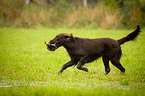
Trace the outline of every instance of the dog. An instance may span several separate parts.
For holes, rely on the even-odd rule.
[[[106,75],[110,72],[109,61],[112,61],[110,62],[122,72],[120,73],[124,73],[125,72],[125,68],[121,65],[120,60],[122,54],[121,45],[128,41],[135,40],[137,36],[138,36],[141,31],[140,30],[140,26],[138,25],[136,29],[125,37],[122,38],[118,40],[116,40],[109,38],[94,38],[96,39],[83,38],[75,37],[71,34],[63,33],[56,35],[56,37],[48,42],[48,45],[45,41],[46,46],[47,44],[47,49],[51,51],[55,51],[58,48],[62,46],[66,49],[71,59],[70,61],[63,65],[59,72],[58,71],[59,75],[61,73],[67,68],[74,65],[77,65],[77,69],[82,70],[88,72],[88,68],[83,67],[84,64],[90,62],[91,62],[99,58],[99,57],[103,57],[102,58],[105,68],[105,73]]]

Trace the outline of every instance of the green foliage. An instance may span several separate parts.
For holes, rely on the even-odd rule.
[[[78,95],[80,96],[85,95],[114,96],[118,95],[125,96],[144,96],[144,91],[145,85],[144,87],[145,80],[144,82],[145,72],[144,74],[145,66],[144,68],[145,61],[144,56],[145,58],[145,46],[143,46],[145,41],[145,34],[142,28],[142,32],[135,42],[129,42],[122,45],[123,55],[121,59],[121,63],[126,69],[126,73],[122,75],[119,70],[110,63],[111,71],[108,75],[104,75],[104,66],[101,59],[85,65],[83,65],[89,68],[89,72],[87,73],[77,69],[76,67],[71,67],[67,69],[60,75],[57,74],[63,64],[70,60],[70,59],[65,49],[62,47],[53,52],[48,51],[43,41],[48,41],[52,39],[56,35],[60,33],[73,33],[74,36],[93,38],[108,37],[115,38],[113,39],[118,39],[126,35],[133,30],[113,30],[91,29],[32,29],[24,29],[4,28],[0,28],[0,67],[0,96],[16,95],[20,95],[24,96],[33,95],[59,96],[70,95],[74,96]]]
[[[21,12],[24,5],[24,0],[0,0],[0,26],[6,26],[13,25],[15,23],[15,19],[19,17],[20,16],[20,12]]]
[[[35,0],[36,3],[32,3],[29,5],[25,5],[25,0],[14,0],[16,1],[10,0],[1,0],[0,3],[0,26],[9,26],[18,27],[23,28],[21,27],[28,28],[40,28],[44,27],[55,28],[60,28],[64,27],[71,28],[97,28],[110,29],[114,28],[114,29],[127,27],[125,28],[132,28],[136,26],[137,25],[145,26],[145,2],[141,0],[98,0],[98,2],[93,1],[96,4],[89,3],[91,1],[88,1],[88,6],[89,7],[84,7],[80,6],[83,4],[78,4],[82,1],[70,1],[73,3],[71,3],[66,0],[59,0],[54,3],[56,4],[47,4],[46,1],[41,4],[40,0]]]

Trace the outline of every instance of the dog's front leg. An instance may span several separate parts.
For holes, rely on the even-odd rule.
[[[70,61],[68,62],[62,66],[62,67],[58,73],[58,74],[62,73],[65,69],[77,63]]]
[[[81,70],[88,72],[88,68],[82,67],[86,62],[87,62],[86,57],[82,57],[80,60],[78,65],[77,66],[78,69]]]
[[[102,58],[105,68],[105,75],[106,75],[110,72],[109,61],[109,57],[103,56]]]

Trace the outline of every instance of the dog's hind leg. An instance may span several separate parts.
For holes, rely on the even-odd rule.
[[[125,68],[120,64],[119,60],[115,59],[113,59],[112,58],[111,63],[116,67],[123,73],[125,72]]]
[[[121,65],[120,60],[122,54],[121,49],[120,47],[116,48],[115,48],[111,50],[110,49],[109,59],[110,59],[112,64],[116,67],[123,73],[125,72],[125,68]]]
[[[82,67],[82,64],[83,66],[86,62],[86,58],[85,57],[81,57],[81,58],[78,65],[77,64],[77,69],[82,70],[88,72],[88,68]]]
[[[107,56],[103,56],[102,58],[105,68],[105,74],[107,75],[110,71],[109,62],[109,58]]]
[[[62,67],[58,73],[58,74],[62,73],[65,69],[73,65],[77,64],[77,62],[74,62],[70,61],[68,62],[62,66]]]

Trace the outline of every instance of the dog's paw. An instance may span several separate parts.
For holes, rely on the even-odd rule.
[[[109,74],[105,72],[104,75],[108,75]]]
[[[86,68],[85,71],[88,72],[88,68]]]
[[[59,75],[62,73],[59,71],[58,74]]]
[[[103,74],[108,75],[110,71],[105,71],[105,73]]]
[[[124,72],[120,72],[121,75],[124,75],[126,73]]]

